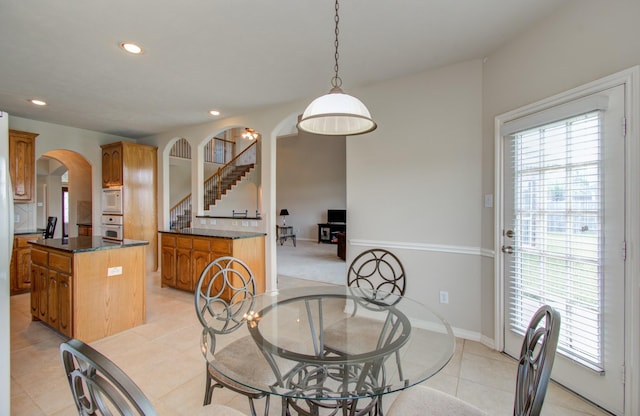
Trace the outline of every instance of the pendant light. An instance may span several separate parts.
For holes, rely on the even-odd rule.
[[[341,88],[342,81],[338,74],[339,68],[338,61],[339,55],[338,50],[339,42],[338,37],[339,31],[338,27],[339,21],[339,2],[335,1],[335,64],[334,68],[335,74],[331,81],[332,88],[329,93],[317,98],[308,105],[297,126],[300,130],[311,133],[325,135],[356,135],[365,133],[375,130],[377,126],[365,105],[357,98],[344,93]]]

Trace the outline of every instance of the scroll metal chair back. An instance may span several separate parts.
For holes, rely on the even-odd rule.
[[[384,249],[370,249],[359,254],[350,264],[347,276],[347,286],[354,288],[359,288],[365,290],[371,290],[374,298],[378,300],[383,300],[386,295],[378,296],[378,292],[386,294],[394,294],[395,301],[399,300],[399,296],[404,296],[406,280],[404,268],[398,258],[392,253]]]
[[[543,305],[534,314],[525,332],[518,365],[513,416],[539,416],[541,411],[548,386],[558,341],[561,320],[560,315],[556,310],[547,305]],[[487,414],[476,407],[455,397],[429,387],[421,386],[415,386],[400,393],[387,412],[387,416],[421,416],[426,413],[435,416],[443,416],[452,414],[470,416],[486,416]]]
[[[88,345],[76,339],[72,339],[60,345],[61,358],[65,369],[71,390],[79,415],[110,415],[114,414],[127,415],[157,415],[151,403],[140,389],[122,370],[106,357]]]
[[[340,355],[346,355],[350,352],[343,347],[345,338],[359,339],[362,350],[371,350],[378,349],[396,339],[402,332],[400,323],[392,313],[386,313],[386,319],[382,322],[363,316],[356,316],[358,308],[364,308],[371,311],[384,312],[389,306],[399,303],[405,291],[406,277],[404,269],[399,259],[390,251],[383,249],[370,249],[359,254],[350,264],[347,276],[347,285],[355,298],[353,305],[352,318],[339,321],[324,330],[325,350],[329,353]],[[375,397],[371,404],[362,409],[357,409],[357,413],[367,413],[371,411],[378,415],[382,410],[382,395]],[[379,385],[384,386],[386,376],[384,362],[378,362],[372,368],[371,373],[376,379],[380,379]],[[395,354],[398,378],[403,379],[403,372],[398,349]],[[349,321],[358,323],[349,325]]]
[[[559,312],[547,305],[542,305],[534,315],[525,333],[520,355],[518,366],[514,410],[514,416],[535,416],[540,414],[548,386],[558,341],[561,318]]]
[[[232,332],[244,323],[243,317],[251,310],[256,290],[255,278],[249,267],[242,261],[234,257],[226,256],[217,259],[209,263],[201,273],[195,288],[195,307],[198,318],[203,327],[208,328],[216,334],[227,334]],[[241,302],[249,299],[247,303]]]
[[[216,345],[218,336],[232,333],[242,325],[246,324],[246,318],[251,314],[256,288],[255,278],[249,267],[238,258],[227,256],[211,261],[201,273],[195,288],[194,298],[196,313],[203,328],[201,344],[203,354],[207,360],[204,405],[211,403],[213,391],[216,387],[229,389],[245,396],[249,399],[251,414],[256,415],[254,400],[266,397],[265,410],[267,416],[269,408],[269,395],[236,383],[214,368],[208,361],[215,360],[241,360],[255,363],[256,372],[260,371],[258,359],[264,360],[262,356],[255,357],[257,347],[252,338],[247,336],[234,341],[218,351]],[[272,374],[271,369],[267,366],[265,370]]]

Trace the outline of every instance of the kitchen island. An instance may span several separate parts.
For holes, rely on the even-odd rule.
[[[188,228],[180,230],[161,231],[161,266],[162,272],[161,285],[193,292],[198,279],[206,265],[217,258],[225,256],[232,256],[244,261],[253,273],[256,284],[256,293],[265,292],[265,233],[193,228]],[[221,296],[228,299],[231,293],[225,293]]]
[[[32,319],[41,321],[66,336],[89,342],[117,333],[144,323],[146,314],[145,291],[145,249],[149,242],[135,240],[113,241],[99,237],[81,236],[76,238],[48,239],[31,241],[31,271],[32,275],[31,306]]]

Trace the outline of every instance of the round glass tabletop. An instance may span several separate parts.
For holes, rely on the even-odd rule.
[[[207,360],[215,370],[237,383],[250,388],[322,406],[327,403],[372,398],[409,387],[430,378],[446,365],[454,353],[455,341],[450,325],[428,307],[409,298],[376,291],[339,286],[323,286],[288,289],[251,296],[241,301],[222,306],[216,322],[203,329],[202,350]],[[230,333],[214,329],[221,321],[226,329],[225,321],[232,322],[235,329]]]

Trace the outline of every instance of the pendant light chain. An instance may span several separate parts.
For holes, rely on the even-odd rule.
[[[334,57],[335,61],[334,69],[335,73],[331,80],[332,89],[327,93],[313,100],[305,110],[297,125],[298,131],[327,136],[346,136],[364,134],[374,130],[378,127],[372,119],[368,109],[360,100],[346,93],[341,89],[342,81],[339,74],[339,0],[335,0],[335,39],[334,43],[335,49]]]
[[[336,88],[340,88],[342,84],[342,81],[338,74],[339,70],[339,63],[338,65],[339,54],[338,50],[339,46],[339,37],[338,39],[339,33],[339,5],[338,0],[336,0],[335,5],[335,18],[334,16],[335,24],[335,39],[334,43],[335,47],[335,52],[334,56],[335,60],[335,65],[334,67],[335,75],[332,79],[331,83],[332,87]]]

